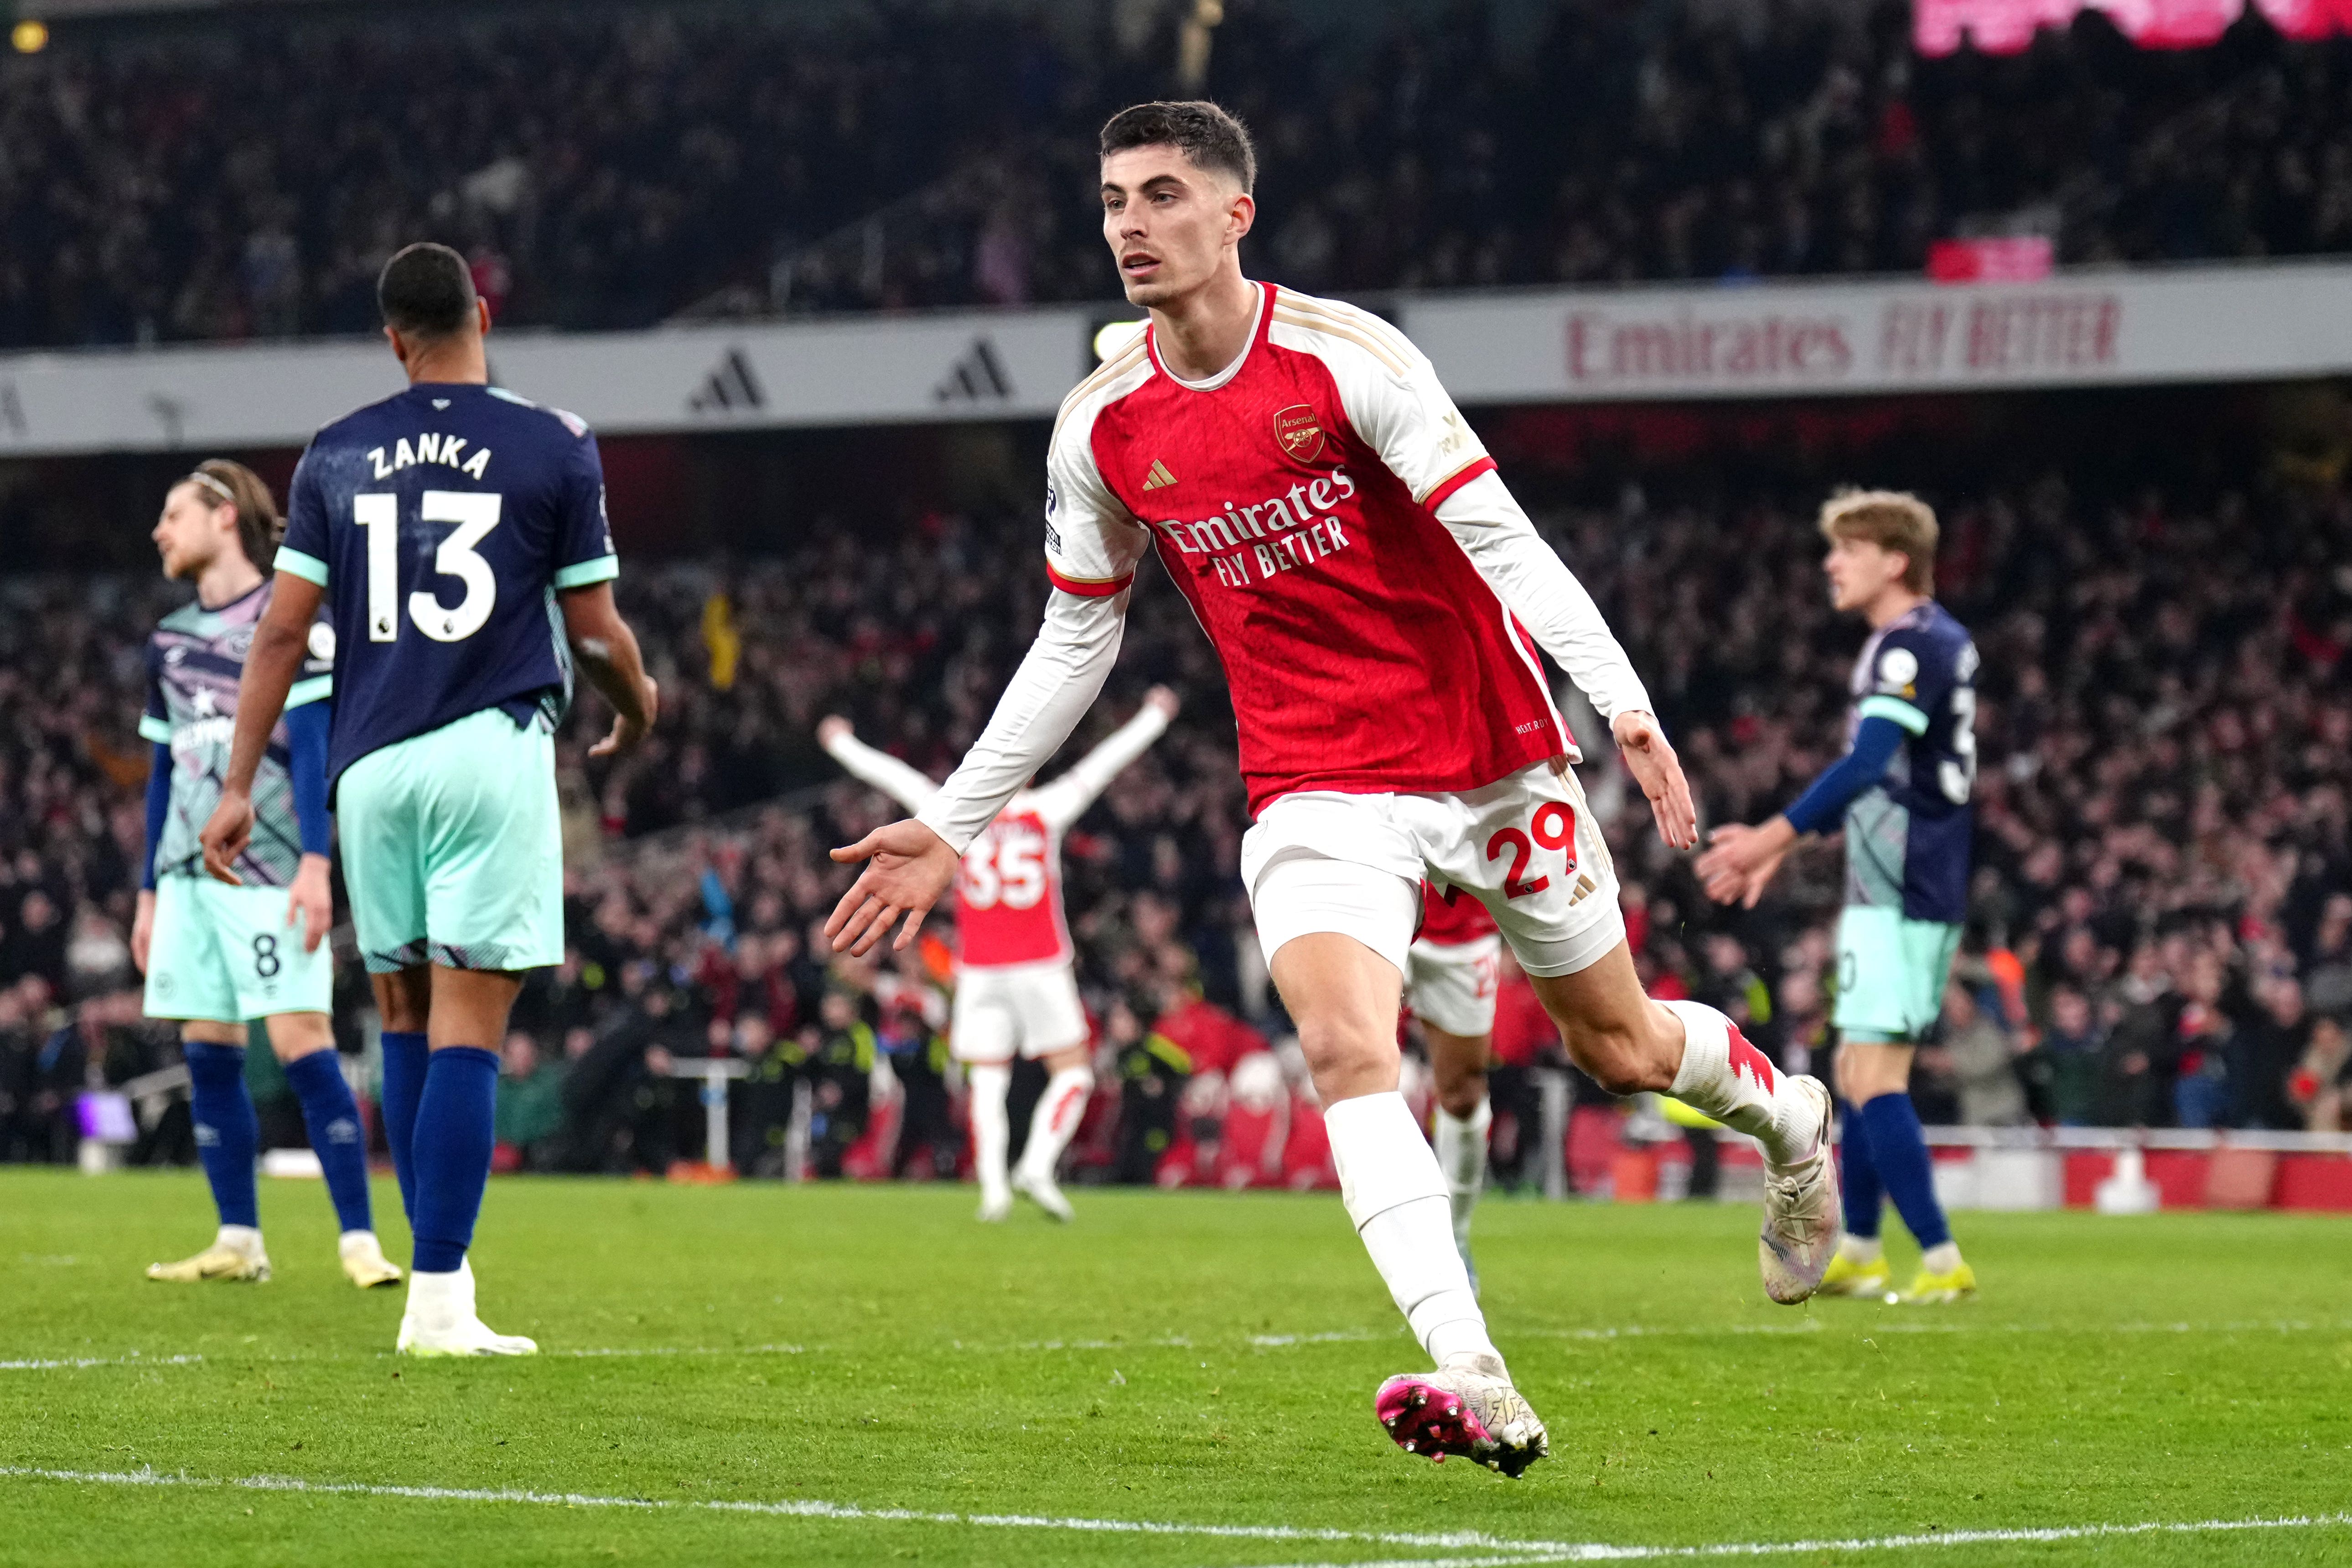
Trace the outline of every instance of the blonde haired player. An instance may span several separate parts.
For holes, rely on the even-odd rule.
[[[236,864],[245,886],[225,887],[204,876],[198,831],[219,800],[246,655],[274,592],[260,563],[271,559],[283,527],[266,484],[244,464],[212,458],[173,484],[152,534],[166,577],[193,582],[196,600],[166,616],[148,644],[148,702],[139,732],[152,742],[144,868],[131,936],[132,955],[145,977],[144,1012],[181,1022],[197,1145],[220,1222],[213,1245],[186,1259],[151,1266],[147,1278],[166,1282],[268,1280],[271,1269],[260,1230],[254,1168],[258,1126],[243,1079],[248,1021],[259,1017],[299,1101],[339,1220],[341,1266],[361,1288],[396,1284],[402,1272],[385,1258],[373,1228],[363,1123],[334,1049],[331,1021],[333,957],[324,940],[331,922],[326,741],[334,655],[332,627],[313,623],[284,718],[274,726],[254,786],[257,830]]]
[[[1513,1385],[1454,1247],[1444,1174],[1400,1092],[1396,1021],[1423,880],[1460,888],[1487,906],[1581,1068],[1612,1091],[1665,1090],[1761,1141],[1769,1165],[1759,1260],[1769,1294],[1788,1302],[1811,1295],[1837,1242],[1828,1093],[1811,1079],[1782,1079],[1717,1011],[1644,996],[1629,954],[1609,856],[1569,764],[1578,753],[1551,701],[1535,646],[1551,652],[1607,719],[1669,845],[1694,844],[1696,816],[1678,764],[1623,652],[1580,584],[1537,534],[1417,348],[1373,314],[1246,279],[1238,251],[1255,219],[1255,156],[1242,126],[1213,103],[1141,104],[1111,118],[1099,141],[1103,235],[1148,328],[1070,395],[1049,447],[1045,545],[1052,594],[1039,637],[966,761],[922,813],[834,853],[870,863],[827,923],[835,943],[865,952],[898,925],[901,944],[953,879],[960,853],[1078,722],[1116,659],[1136,569],[1154,549],[1225,665],[1255,821],[1240,858],[1260,939],[1322,1100],[1345,1206],[1400,1310],[1438,1368],[1387,1380],[1375,1411],[1398,1445],[1435,1458],[1460,1454],[1514,1476],[1549,1451],[1543,1425]]]
[[[1894,1293],[1879,1238],[1882,1199],[1891,1199],[1923,1251],[1922,1267],[1899,1300],[1934,1305],[1973,1298],[1978,1289],[1934,1192],[1931,1160],[1907,1087],[1916,1047],[1932,1037],[1966,912],[1976,758],[1973,732],[1979,655],[1968,633],[1931,595],[1939,528],[1930,507],[1906,492],[1847,490],[1831,498],[1818,518],[1834,608],[1861,616],[1873,630],[1853,670],[1849,750],[1782,813],[1762,826],[1717,828],[1696,868],[1712,897],[1754,907],[1797,837],[1842,826],[1846,847],[1846,900],[1840,924],[1835,1078],[1847,1108],[1842,1150],[1847,1236],[1821,1286],[1825,1294],[1878,1299]]]
[[[1181,703],[1167,687],[1153,687],[1136,715],[1049,786],[1024,789],[970,842],[956,878],[961,942],[950,1034],[951,1053],[966,1067],[982,1222],[1003,1221],[1018,1192],[1058,1221],[1075,1216],[1055,1177],[1059,1158],[1079,1124],[1095,1083],[1087,1051],[1090,1031],[1076,985],[1072,946],[1063,907],[1062,837],[1110,784],[1164,732]],[[830,715],[818,725],[819,742],[853,775],[919,813],[938,795],[940,785],[910,764],[858,741],[848,720]],[[1007,1176],[1008,1097],[1014,1056],[1043,1061],[1050,1079],[1035,1107],[1020,1167]]]

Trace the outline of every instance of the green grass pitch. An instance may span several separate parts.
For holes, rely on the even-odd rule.
[[[1573,1550],[1822,1543],[1769,1559],[1807,1563],[2283,1563],[2352,1560],[2352,1225],[2273,1215],[1961,1215],[1960,1234],[1989,1290],[1976,1304],[1916,1311],[1844,1301],[1773,1308],[1755,1278],[1752,1210],[1738,1206],[1618,1208],[1489,1201],[1478,1225],[1490,1321],[1552,1435],[1553,1457],[1515,1484],[1459,1462],[1438,1468],[1392,1449],[1371,1417],[1370,1392],[1384,1374],[1422,1364],[1332,1196],[1079,1192],[1076,1226],[973,1224],[969,1190],[500,1180],[492,1185],[475,1256],[492,1326],[537,1336],[547,1353],[527,1362],[413,1363],[390,1355],[402,1295],[352,1291],[335,1268],[330,1211],[315,1184],[263,1184],[275,1281],[258,1287],[149,1285],[143,1265],[190,1252],[210,1234],[210,1209],[193,1173],[84,1177],[18,1169],[0,1173],[0,1563],[887,1563],[1184,1565],[1583,1561]],[[2290,1518],[2300,1525],[2016,1540],[2000,1531]],[[1106,1531],[1079,1521],[1183,1527]]]

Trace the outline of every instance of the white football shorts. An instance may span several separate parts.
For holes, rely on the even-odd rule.
[[[1501,939],[1489,934],[1464,943],[1442,944],[1417,940],[1410,947],[1404,993],[1406,1005],[1422,1024],[1452,1035],[1472,1038],[1491,1034],[1496,1017]]]
[[[1263,952],[1270,962],[1293,937],[1330,931],[1354,938],[1410,974],[1409,951],[1421,913],[1421,880],[1465,890],[1486,905],[1526,973],[1542,977],[1575,973],[1599,961],[1626,935],[1613,865],[1576,776],[1538,763],[1480,789],[1453,794],[1356,794],[1306,790],[1270,803],[1243,840],[1241,866]]]
[[[1018,1057],[1034,1059],[1088,1042],[1090,1031],[1076,985],[1073,965],[1065,959],[1034,963],[962,968],[959,973],[951,1010],[950,1047],[953,1058],[966,1063],[1003,1064]]]

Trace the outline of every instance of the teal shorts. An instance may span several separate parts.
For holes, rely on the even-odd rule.
[[[326,1013],[331,1009],[332,955],[327,942],[306,952],[302,925],[289,922],[289,893],[287,888],[226,885],[204,876],[167,875],[158,879],[144,993],[144,1012],[149,1017],[235,1023],[290,1013]]]
[[[431,963],[455,969],[509,972],[558,964],[563,947],[562,852],[551,733],[541,720],[520,727],[504,712],[491,708],[369,753],[348,766],[338,782],[336,816],[357,942],[369,972],[380,974]]]
[[[1839,930],[1838,992],[1832,1019],[1843,1038],[1861,1042],[1916,1044],[1924,1039],[1940,1017],[1943,992],[1962,930],[1958,924],[1909,920],[1895,908],[1850,905],[1843,910]]]

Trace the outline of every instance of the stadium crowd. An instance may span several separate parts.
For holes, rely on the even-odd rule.
[[[2276,481],[2248,491],[2087,496],[2053,478],[2016,490],[1947,499],[1940,590],[1981,647],[1978,858],[1969,933],[1939,1045],[1923,1053],[1916,1086],[1927,1121],[2329,1129],[2344,1125],[2352,974],[2352,490]],[[585,760],[596,716],[583,712],[562,741],[570,870],[567,962],[531,981],[507,1046],[499,1132],[509,1164],[575,1170],[663,1170],[700,1154],[702,1111],[679,1059],[734,1058],[730,1157],[746,1173],[952,1173],[962,1157],[958,1079],[943,1047],[951,927],[879,963],[834,959],[816,929],[847,875],[823,854],[896,810],[840,775],[812,738],[826,712],[940,774],[979,730],[1035,621],[1043,593],[1029,519],[929,514],[900,527],[828,528],[782,558],[647,565],[624,577],[624,600],[669,697],[649,747],[617,764]],[[1277,1184],[1328,1179],[1317,1117],[1250,930],[1235,869],[1245,816],[1220,670],[1177,595],[1147,575],[1114,681],[1069,755],[1122,717],[1154,681],[1185,693],[1184,713],[1067,839],[1066,888],[1084,991],[1101,1029],[1103,1089],[1077,1146],[1082,1179]],[[108,577],[0,581],[0,1159],[71,1158],[77,1091],[169,1064],[170,1031],[140,1020],[125,939],[140,846],[142,639],[175,594],[163,584]],[[1681,747],[1708,821],[1757,820],[1786,802],[1843,744],[1843,677],[1861,634],[1827,609],[1808,508],[1795,496],[1655,505],[1630,488],[1614,508],[1557,510],[1543,523],[1617,626]],[[1815,1062],[1825,1043],[1839,853],[1810,850],[1753,913],[1708,907],[1604,756],[1587,767],[1616,851],[1639,960],[1654,992],[1714,1000],[1789,1067]],[[1557,1062],[1557,1043],[1523,984],[1510,984],[1497,1027],[1503,1167],[1518,1169],[1535,1068]],[[362,1047],[365,988],[348,963],[337,1020],[347,1050]],[[185,1154],[184,1120],[147,1126],[137,1158]]]
[[[481,7],[456,26],[441,12],[163,22],[63,32],[46,53],[0,64],[0,348],[373,331],[372,279],[397,241],[428,231],[460,241],[503,321],[579,329],[639,327],[685,311],[748,313],[1092,299],[1110,294],[1091,205],[1093,132],[1116,107],[1169,91],[1165,31],[1118,32],[1137,6],[1104,8],[1097,36],[954,7],[837,10],[820,21],[776,8]],[[1536,39],[1501,44],[1481,4],[1329,37],[1239,0],[1220,29],[1207,88],[1255,126],[1264,152],[1260,269],[1298,288],[1341,290],[1919,269],[1931,239],[1975,234],[2047,234],[2063,262],[2274,256],[2352,249],[2352,42],[2285,43],[2252,7],[2218,47],[2187,52],[2135,50],[2095,9],[2016,58],[1916,57],[1904,5],[1675,8],[1562,0]]]

